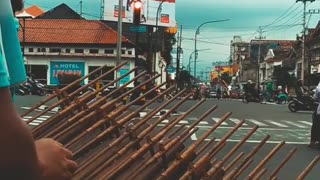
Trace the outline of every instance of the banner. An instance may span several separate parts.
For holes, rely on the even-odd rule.
[[[120,77],[124,75],[130,71],[130,63],[129,63],[126,65],[121,67],[119,71],[120,75]],[[122,80],[121,78],[119,85],[120,83],[120,86],[122,86],[128,82],[130,81],[130,75],[125,76]]]
[[[143,4],[142,11],[142,16],[141,20],[144,21],[140,23],[143,25],[151,25],[155,26],[156,24],[156,20],[158,20],[158,26],[171,27],[175,27],[176,25],[175,8],[176,0],[166,0],[163,2],[161,8],[160,5],[162,1],[163,0],[141,0],[142,4]],[[117,0],[105,0],[104,19],[104,20],[111,21],[118,21],[119,1]],[[133,21],[133,7],[132,9],[133,4],[133,0],[123,0],[123,22],[130,23],[134,22]],[[159,13],[157,18],[157,12],[159,8]]]
[[[82,78],[85,74],[85,63],[83,62],[74,62],[56,61],[51,61],[50,64],[50,84],[53,85],[57,85],[59,84],[58,75],[61,74],[71,74],[78,75]]]

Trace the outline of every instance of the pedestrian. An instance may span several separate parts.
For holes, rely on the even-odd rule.
[[[219,86],[217,86],[217,99],[219,100],[221,97],[221,92],[222,94],[221,87]]]
[[[43,139],[35,141],[32,137],[31,133],[27,126],[19,116],[15,109],[10,92],[10,87],[19,82],[27,80],[19,41],[14,21],[13,12],[21,10],[23,6],[23,0],[1,0],[0,3],[0,85],[0,142],[1,146],[0,151],[0,179],[17,180],[23,179],[30,180],[60,180],[71,179],[73,173],[76,169],[77,164],[72,159],[72,153],[63,147],[63,145],[51,139]],[[21,70],[23,72],[15,72]]]
[[[316,110],[314,112],[312,116],[312,121],[313,121],[311,129],[311,138],[310,142],[309,147],[313,147],[318,144],[319,144],[320,140],[320,105],[318,104],[318,106]],[[319,103],[320,103],[320,81],[316,89],[315,98],[316,102]]]

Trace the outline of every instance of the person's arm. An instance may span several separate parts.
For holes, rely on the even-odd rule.
[[[40,179],[41,171],[36,152],[35,147],[34,141],[29,130],[27,126],[21,119],[17,113],[11,99],[9,88],[0,88],[0,95],[1,99],[0,104],[0,142],[1,146],[0,151],[0,179],[29,179],[35,180]]]

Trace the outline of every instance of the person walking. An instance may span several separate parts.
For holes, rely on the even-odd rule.
[[[310,142],[309,147],[314,147],[314,146],[319,144],[320,140],[320,104],[318,104],[318,106],[316,110],[314,112],[312,116],[312,121],[311,134],[311,138]],[[315,101],[318,103],[320,103],[320,81],[316,89],[315,97]]]

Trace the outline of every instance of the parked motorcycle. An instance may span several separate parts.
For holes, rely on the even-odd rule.
[[[293,97],[291,101],[289,102],[288,107],[291,112],[304,111],[315,111],[318,105],[312,97],[299,98]]]
[[[261,92],[258,96],[255,96],[250,93],[244,93],[242,97],[242,102],[246,104],[250,102],[255,102],[264,103],[262,104],[266,103],[266,98],[262,96]]]
[[[35,80],[31,77],[27,77],[27,82],[23,85],[28,88],[29,92],[33,95],[35,95],[44,96],[45,94],[45,85],[44,85],[36,80]]]

